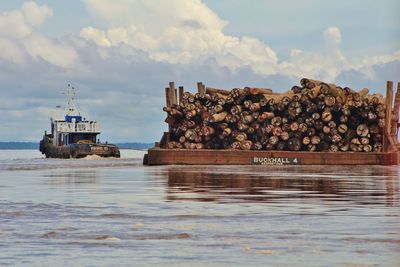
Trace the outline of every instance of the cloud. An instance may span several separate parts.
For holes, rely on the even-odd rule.
[[[164,1],[152,0],[145,1],[135,0],[119,0],[115,1],[103,0],[84,0],[86,6],[91,13],[105,21],[113,27],[119,27],[129,25],[145,25],[146,31],[153,35],[158,35],[163,33],[166,28],[178,28],[184,26],[212,30],[221,31],[227,23],[221,19],[200,0],[193,0],[189,1],[181,0]]]
[[[25,61],[24,55],[20,48],[12,41],[8,39],[2,38],[0,38],[0,58],[14,63],[20,65],[24,65]]]
[[[23,42],[23,44],[28,54],[34,59],[42,59],[56,66],[63,67],[71,67],[77,60],[78,56],[74,48],[68,46],[59,42],[50,39],[40,34],[35,33],[28,36]]]
[[[343,69],[350,68],[350,64],[346,58],[342,53],[340,48],[341,38],[341,30],[337,27],[329,27],[323,31],[322,35],[323,39],[323,43],[319,51],[303,51],[299,49],[292,49],[290,53],[290,58],[280,64],[281,72],[287,75],[293,75],[297,77],[314,77],[323,80],[332,81]]]
[[[347,70],[356,69],[364,72],[371,77],[371,68],[367,67],[384,62],[381,60],[393,60],[393,54],[382,57],[364,59],[363,63],[350,61],[341,51],[342,35],[341,30],[335,26],[331,26],[322,31],[322,43],[319,50],[309,51],[293,48],[287,60],[279,60],[278,54],[267,44],[258,39],[246,36],[232,36],[224,33],[224,27],[228,24],[199,0],[188,1],[174,0],[166,2],[159,1],[123,0],[116,1],[100,0],[86,0],[85,4],[92,14],[110,25],[107,29],[100,29],[89,27],[82,29],[80,36],[86,40],[95,42],[98,46],[118,48],[122,44],[132,48],[144,51],[151,60],[175,65],[180,64],[202,64],[211,58],[220,67],[227,68],[233,73],[245,68],[249,68],[256,74],[266,78],[271,75],[280,74],[300,78],[305,76],[323,80],[332,81],[341,73]]]
[[[330,44],[331,43],[335,46],[340,44],[341,42],[341,32],[339,28],[335,27],[329,27],[323,32],[323,36],[326,44]]]
[[[21,10],[25,18],[26,22],[27,22],[33,26],[38,27],[42,25],[46,19],[52,16],[53,16],[53,11],[48,6],[44,5],[40,6],[33,1],[28,1],[30,2],[26,2],[22,5]]]
[[[304,51],[293,47],[288,59],[280,61],[276,52],[269,46],[258,39],[246,36],[238,37],[225,34],[224,27],[228,24],[200,0],[185,1],[181,0],[162,1],[120,0],[116,1],[102,0],[85,0],[86,7],[95,16],[110,25],[108,28],[102,29],[91,26],[84,27],[79,34],[81,38],[97,45],[96,51],[103,60],[113,54],[113,56],[144,55],[151,61],[175,65],[205,64],[210,59],[221,68],[227,68],[233,73],[248,68],[258,75],[266,77],[280,73],[287,76],[300,78],[306,76],[331,81],[344,70],[356,69],[363,72],[368,76],[372,77],[370,66],[384,62],[387,63],[393,59],[393,55],[389,55],[366,58],[361,62],[350,62],[342,52],[340,48],[342,40],[341,30],[335,26],[328,27],[322,33],[322,44],[320,49],[316,51]],[[72,46],[68,47],[54,40],[44,39],[36,35],[36,40],[28,39],[31,41],[24,46],[32,58],[41,58],[52,64],[63,67],[70,67],[78,63],[81,56],[74,51],[78,48]],[[45,8],[35,8],[42,11],[42,17],[49,16],[53,13]],[[88,74],[93,66],[86,67]],[[30,42],[36,45],[31,48]]]
[[[386,79],[394,79],[400,71],[400,50],[393,54],[369,56],[361,59],[349,59],[341,49],[342,33],[339,27],[333,26],[322,28],[318,34],[321,40],[319,48],[311,50],[299,49],[294,45],[286,59],[265,42],[250,36],[233,36],[225,33],[226,22],[199,0],[183,1],[88,0],[84,2],[93,15],[104,22],[104,27],[85,26],[79,31],[60,38],[54,38],[43,33],[41,28],[54,13],[50,7],[32,2],[24,3],[20,9],[0,14],[0,87],[2,91],[0,102],[0,113],[8,115],[0,117],[0,124],[9,131],[0,131],[0,140],[37,140],[48,126],[48,118],[51,114],[51,108],[64,102],[61,92],[67,83],[71,82],[77,88],[81,106],[94,119],[100,121],[102,128],[102,140],[119,141],[156,141],[166,128],[162,107],[165,101],[163,93],[169,81],[175,81],[177,85],[184,85],[186,90],[193,91],[198,80],[208,85],[221,88],[252,86],[269,87],[279,91],[286,91],[302,77],[309,77],[356,88],[369,87],[377,89],[384,87]]]
[[[21,38],[25,37],[30,34],[32,30],[30,25],[26,23],[25,18],[22,12],[18,10],[14,10],[16,11],[7,12],[0,15],[0,35],[4,37],[15,38]]]
[[[0,15],[0,49],[0,58],[22,66],[26,66],[28,60],[43,60],[58,67],[68,68],[77,63],[78,57],[73,47],[54,39],[48,37],[41,33],[39,28],[45,21],[45,20],[53,15],[52,9],[45,5],[39,5],[32,1],[23,3],[20,10],[14,10]]]
[[[92,27],[87,27],[83,29],[82,29],[80,33],[80,36],[88,40],[91,40],[96,44],[100,46],[110,47],[111,45],[110,41],[108,40],[104,31],[99,30]]]
[[[112,27],[106,30],[96,29],[92,27],[87,27],[81,30],[80,36],[101,46],[116,46],[123,44],[145,51],[152,60],[176,64],[191,64],[195,62],[201,63],[210,58],[215,58],[217,63],[222,67],[226,67],[233,71],[249,66],[258,74],[267,75],[276,73],[276,67],[278,59],[276,53],[269,46],[257,39],[249,37],[237,37],[224,34],[223,30],[226,22],[221,19],[201,1],[197,0],[190,1],[174,0],[165,2],[161,1],[110,1],[102,0],[98,1],[86,0],[86,5],[92,13],[108,22]]]

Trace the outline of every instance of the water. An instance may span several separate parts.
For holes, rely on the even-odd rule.
[[[145,167],[141,165],[142,151],[122,150],[122,159],[47,160],[35,151],[0,151],[0,266],[196,266],[400,266],[400,186],[399,169],[395,167],[365,166],[361,167],[271,166],[167,166]]]

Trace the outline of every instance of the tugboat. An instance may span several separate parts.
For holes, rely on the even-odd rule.
[[[65,116],[58,116],[55,113],[51,118],[51,132],[49,135],[46,130],[43,138],[40,142],[39,151],[48,158],[82,158],[91,155],[95,155],[103,157],[113,157],[120,158],[120,153],[119,149],[115,144],[102,143],[96,138],[100,134],[99,125],[96,121],[91,121],[82,116],[80,111],[76,107],[74,103],[75,97],[75,90],[69,83],[68,88],[64,94],[67,98],[67,102],[63,114]]]

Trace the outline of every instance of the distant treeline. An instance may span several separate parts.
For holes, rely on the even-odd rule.
[[[0,142],[0,149],[39,149],[39,143],[35,142]]]
[[[39,149],[39,143],[33,142],[0,142],[0,149]],[[139,149],[139,150],[143,149],[147,149],[153,146],[155,144],[151,143],[118,143],[117,145],[122,149]]]
[[[146,149],[150,148],[154,146],[154,143],[117,143],[117,147],[118,145],[120,149]]]

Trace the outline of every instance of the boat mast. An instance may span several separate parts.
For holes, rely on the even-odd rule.
[[[67,97],[67,101],[66,105],[65,110],[67,113],[67,115],[77,115],[75,114],[75,110],[80,116],[80,111],[75,108],[75,104],[74,101],[76,93],[75,92],[75,88],[69,84],[66,90],[63,94]]]

